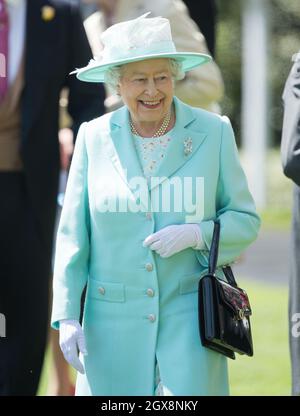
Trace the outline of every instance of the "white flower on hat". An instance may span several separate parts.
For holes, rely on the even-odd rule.
[[[146,49],[149,46],[154,43],[168,42],[172,42],[172,38],[170,26],[168,19],[160,17],[149,18],[148,17],[145,24],[145,18],[152,12],[148,12],[135,19],[128,21],[119,23],[112,26],[102,33],[100,38],[104,46],[103,55],[105,61],[110,59],[111,56],[120,55],[121,51],[125,59],[127,56],[127,52],[133,49],[142,48]]]
[[[147,18],[151,12],[147,12],[138,18],[115,24],[104,31],[100,38],[103,45],[101,56],[94,58],[86,67],[78,69],[72,72],[77,74],[77,78],[83,81],[90,82],[105,82],[105,75],[106,71],[115,66],[137,61],[154,58],[166,58],[179,60],[182,65],[182,70],[185,72],[209,61],[211,57],[207,55],[193,52],[178,52],[172,39],[170,23],[168,19],[160,17]]]

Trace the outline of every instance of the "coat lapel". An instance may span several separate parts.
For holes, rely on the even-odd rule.
[[[148,187],[134,144],[131,133],[129,119],[129,113],[127,107],[124,106],[111,115],[109,122],[109,127],[106,134],[104,134],[105,139],[104,143],[106,151],[110,158],[116,170],[133,194],[138,186],[143,186],[146,193],[147,201],[141,199],[140,202],[146,209],[149,205],[150,196],[148,192]]]
[[[182,102],[176,96],[174,99],[176,118],[175,130],[173,135],[174,139],[170,143],[165,159],[162,161],[156,174],[156,180],[150,182],[149,189],[152,190],[172,175],[186,163],[191,159],[205,139],[208,134],[204,131],[199,131],[199,129],[193,128],[193,122],[196,118],[191,108]],[[109,125],[104,143],[107,152],[115,168],[123,180],[131,190],[130,182],[134,183],[133,178],[145,178],[142,169],[132,138],[129,120],[129,112],[125,106],[113,113],[109,119]],[[185,155],[184,146],[184,141],[190,138],[192,142],[192,151]]]
[[[191,108],[182,102],[176,97],[174,97],[175,110],[176,114],[176,123],[174,129],[173,139],[170,141],[168,150],[165,159],[162,161],[156,174],[157,177],[155,181],[151,182],[150,189],[152,190],[172,175],[193,157],[199,147],[203,142],[207,135],[205,131],[202,132],[193,128],[193,122],[196,118]],[[191,151],[187,154],[185,154],[185,150],[184,141],[190,139],[191,139],[192,145]]]
[[[115,167],[122,177],[127,177],[128,182],[135,177],[144,177],[142,169],[132,138],[129,121],[129,113],[126,107],[122,107],[110,119],[110,130],[109,134],[113,142],[109,143],[109,137],[106,143],[106,146],[108,150],[112,161]]]

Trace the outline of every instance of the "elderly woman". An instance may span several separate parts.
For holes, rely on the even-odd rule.
[[[228,395],[227,361],[224,356],[202,346],[199,337],[197,307],[197,291],[199,279],[207,271],[209,250],[215,218],[219,218],[221,225],[219,265],[230,264],[256,238],[260,222],[239,161],[233,133],[228,119],[185,104],[173,95],[174,80],[183,77],[185,72],[210,60],[207,55],[175,51],[168,20],[160,17],[150,18],[146,15],[112,26],[101,35],[104,48],[102,59],[76,71],[81,81],[108,82],[115,87],[125,104],[122,108],[82,125],[78,134],[57,238],[52,325],[60,331],[60,345],[67,361],[78,370],[76,395]],[[87,288],[83,317],[83,326],[79,325],[81,295],[86,284]]]

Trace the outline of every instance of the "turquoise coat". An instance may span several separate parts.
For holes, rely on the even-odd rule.
[[[158,362],[162,382],[173,395],[228,395],[227,361],[225,357],[202,346],[199,337],[197,310],[197,290],[199,278],[208,268],[208,250],[212,236],[214,218],[219,217],[221,224],[219,264],[229,264],[256,238],[260,223],[239,159],[233,132],[228,119],[185,104],[174,96],[176,116],[175,134],[157,174],[161,178],[154,183],[147,183],[147,196],[139,194],[135,180],[143,175],[130,133],[128,108],[124,107],[82,125],[78,134],[57,237],[52,322],[53,327],[58,328],[60,319],[79,319],[81,293],[87,283],[83,323],[88,353],[84,358],[85,375],[78,374],[76,391],[77,395],[153,395],[155,384],[155,357]],[[187,222],[199,222],[206,246],[205,250],[186,249],[168,258],[162,258],[141,243],[148,235],[171,224],[179,224]],[[172,198],[174,191],[170,185],[170,212],[156,209],[150,215],[148,203],[162,191],[166,192],[169,180],[188,178],[202,177],[204,182],[202,199],[198,201],[200,216],[187,220],[193,213],[186,211],[184,203],[180,211]],[[139,210],[123,209],[127,205],[132,207],[135,202]],[[197,192],[195,182],[190,193]],[[187,141],[191,145],[185,153]]]

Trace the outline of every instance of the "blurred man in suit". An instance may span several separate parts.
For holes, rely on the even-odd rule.
[[[72,129],[75,135],[80,124],[103,113],[104,90],[102,86],[79,82],[72,76],[67,76],[74,68],[84,66],[92,56],[77,6],[69,0],[0,0],[0,55],[5,58],[0,78],[0,227],[0,313],[4,314],[6,321],[6,337],[0,338],[0,395],[34,395],[37,389],[43,360],[48,328],[49,288],[51,273],[51,259],[60,163],[59,158],[58,127],[60,91],[66,86],[69,91],[68,111],[73,121]]]
[[[191,17],[199,27],[205,38],[209,51],[212,56],[215,56],[215,52],[216,32],[215,34],[217,8],[215,0],[203,0],[200,2],[193,0],[184,0],[184,2],[187,6]]]
[[[299,254],[300,250],[300,52],[293,56],[294,63],[286,82],[283,95],[284,109],[284,115],[281,148],[281,155],[284,174],[294,182],[293,197],[293,210],[291,235],[292,239],[290,262],[289,299],[289,335],[292,373],[292,395],[300,396],[300,258]]]

